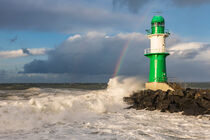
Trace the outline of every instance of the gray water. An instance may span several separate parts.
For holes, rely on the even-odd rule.
[[[122,97],[129,96],[134,91],[143,89],[143,83],[137,78],[116,78],[110,79],[107,89],[106,84],[78,85],[70,87],[64,87],[36,86],[29,87],[24,89],[11,87],[0,91],[0,139],[4,139],[8,140],[15,139],[26,139],[35,140],[39,139],[86,140],[111,139],[123,140],[127,139],[131,140],[170,139],[174,140],[183,139],[210,139],[210,116],[185,116],[180,113],[163,113],[159,111],[148,111],[144,110],[124,109],[128,106],[122,101]]]

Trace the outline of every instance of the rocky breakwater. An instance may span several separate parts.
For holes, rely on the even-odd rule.
[[[174,91],[169,90],[165,92],[160,90],[155,91],[149,90],[144,90],[133,93],[130,97],[124,97],[124,101],[131,105],[129,108],[141,109],[152,110],[160,110],[161,112],[165,112],[167,111],[172,113],[175,112],[182,112],[182,114],[187,115],[197,115],[210,114],[210,90],[208,89],[191,89],[189,88],[185,89],[181,89],[179,88]]]

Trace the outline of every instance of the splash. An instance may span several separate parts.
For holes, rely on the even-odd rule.
[[[104,90],[74,90],[52,89],[42,89],[32,88],[28,90],[18,91],[21,93],[14,93],[11,97],[11,93],[8,93],[8,98],[5,92],[4,99],[0,103],[0,133],[5,131],[28,130],[36,128],[42,127],[42,125],[59,123],[63,123],[91,119],[91,120],[101,114],[119,111],[124,109],[127,105],[124,103],[122,98],[125,96],[129,96],[133,91],[139,90],[142,86],[142,82],[137,78],[130,78],[116,77],[109,80],[108,88]],[[13,92],[18,92],[17,90]]]
[[[95,90],[49,89],[36,89],[32,88],[28,90],[16,91],[5,91],[5,93],[0,93],[0,99],[2,99],[0,103],[0,139],[8,140],[13,139],[21,140],[24,139],[58,139],[67,140],[71,139],[76,140],[78,139],[82,140],[125,139],[209,139],[210,137],[209,131],[210,121],[208,118],[199,118],[181,115],[176,113],[172,114],[168,113],[163,113],[159,111],[136,110],[130,109],[123,109],[128,106],[121,100],[125,96],[129,96],[133,91],[140,90],[142,86],[142,82],[137,78],[132,78],[117,77],[110,79],[107,90]]]

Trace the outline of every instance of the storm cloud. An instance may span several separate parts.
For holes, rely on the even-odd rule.
[[[103,31],[110,32],[126,30],[134,31],[139,28],[140,18],[139,16],[133,15],[123,12],[114,12],[101,5],[97,6],[92,3],[96,3],[93,1],[88,2],[84,0],[63,0],[59,1],[53,0],[15,0],[0,0],[0,29],[15,30],[24,30],[47,31],[59,32],[72,33],[85,33],[93,30],[96,31]],[[148,3],[152,5],[153,0],[110,0],[110,6],[116,7],[125,7],[133,13],[138,13],[138,11]],[[189,1],[185,0],[169,0],[179,6],[197,5],[207,3],[209,3],[209,0],[193,0]],[[162,3],[166,2],[162,0],[158,0]],[[15,38],[10,40],[12,41],[17,39]],[[150,12],[155,12],[154,10]]]
[[[115,8],[118,7],[126,6],[130,11],[134,13],[138,13],[138,12],[140,9],[142,7],[151,0],[113,0],[113,5]]]
[[[210,0],[171,0],[167,1],[163,0],[158,0],[154,1],[150,0],[113,0],[113,7],[116,8],[121,7],[119,8],[124,7],[128,8],[129,11],[135,14],[138,13],[141,9],[142,8],[148,3],[151,5],[151,4],[155,2],[163,4],[165,4],[169,2],[169,3],[173,2],[172,3],[179,7],[182,6],[180,7],[193,6],[198,6],[203,4],[207,4],[210,3]],[[157,7],[153,6],[154,10],[158,8]],[[155,12],[157,11],[153,11],[151,12]]]
[[[95,77],[103,75],[107,78],[111,77],[115,70],[117,64],[120,57],[122,58],[120,71],[119,71],[118,75],[122,75],[133,76],[138,75],[144,78],[148,77],[149,71],[149,59],[143,55],[145,49],[149,47],[149,41],[146,36],[139,33],[122,34],[118,34],[114,36],[107,36],[107,35],[95,32],[91,32],[84,35],[77,35],[69,37],[66,41],[56,48],[48,53],[48,60],[35,60],[29,63],[24,66],[24,73],[39,73],[46,74],[50,73],[59,74],[65,74],[84,76]],[[167,65],[169,77],[177,77],[181,79],[190,80],[208,80],[210,77],[210,72],[207,70],[210,69],[210,64],[208,61],[210,58],[210,45],[208,44],[190,42],[188,43],[179,41],[179,39],[176,41],[170,39],[167,41],[167,45],[171,54],[167,60]],[[128,45],[128,48],[123,56],[121,54],[126,45]]]
[[[204,4],[210,3],[210,0],[172,0],[176,5],[181,6],[196,6]]]
[[[142,62],[138,60],[142,60],[146,59],[142,54],[145,47],[148,46],[149,42],[144,35],[138,33],[124,34],[119,34],[115,36],[107,36],[103,34],[95,32],[91,32],[83,36],[79,35],[71,36],[71,37],[54,50],[50,51],[48,54],[48,60],[46,61],[40,60],[36,60],[24,66],[24,73],[64,73],[77,74],[94,75],[98,75],[102,74],[107,75],[112,75],[115,69],[115,67],[120,57],[121,53],[126,45],[129,45],[126,53],[124,57],[125,57],[120,73],[123,74],[137,74],[146,70],[140,65],[146,65],[141,63]],[[134,69],[129,69],[134,66],[138,66]],[[134,55],[136,57],[130,57]]]
[[[104,30],[109,31],[113,30],[128,29],[128,23],[131,28],[137,24],[139,20],[131,16],[125,14],[115,13],[111,13],[111,11],[95,6],[95,7],[90,4],[80,3],[74,0],[63,0],[59,1],[53,0],[35,0],[37,1],[31,0],[0,0],[0,29],[19,30],[25,30],[48,31],[52,31],[70,33],[86,32],[90,30]]]

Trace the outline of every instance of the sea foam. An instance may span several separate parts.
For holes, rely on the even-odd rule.
[[[178,113],[164,113],[157,111],[126,109],[127,105],[123,102],[122,98],[131,94],[135,91],[143,89],[143,82],[137,78],[130,78],[117,77],[110,79],[107,89],[103,90],[88,90],[68,89],[32,88],[27,90],[13,91],[1,91],[0,112],[0,139],[4,139],[8,140],[13,139],[35,139],[52,139],[72,140],[115,139],[123,140],[127,139],[134,140],[138,139],[142,140],[159,139],[210,139],[210,121],[208,118],[188,116],[184,116]]]
[[[23,92],[21,93],[13,94],[9,96],[0,102],[0,130],[1,132],[10,130],[14,131],[18,130],[31,129],[35,128],[40,127],[44,124],[51,124],[59,122],[63,122],[90,118],[100,113],[104,113],[112,111],[117,111],[124,108],[125,104],[122,99],[123,97],[131,94],[132,92],[143,88],[142,83],[139,79],[135,78],[129,78],[115,77],[109,81],[107,89],[103,90],[72,90],[50,89],[46,89],[32,88],[22,91],[15,91],[18,92]],[[23,96],[17,96],[21,94]]]

